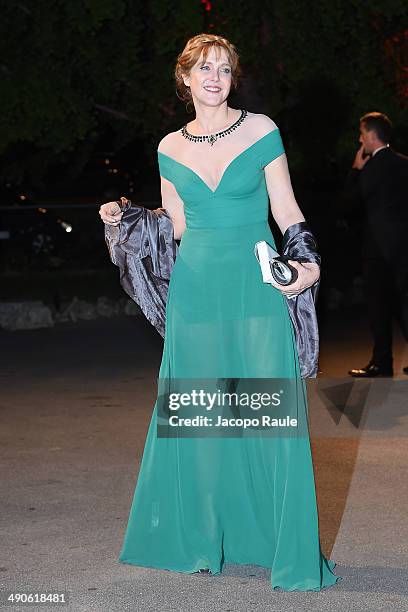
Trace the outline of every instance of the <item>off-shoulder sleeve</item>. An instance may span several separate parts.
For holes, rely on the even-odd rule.
[[[276,128],[267,134],[262,138],[260,143],[261,145],[259,155],[259,163],[262,168],[281,155],[285,152],[279,128]]]
[[[159,170],[160,176],[172,182],[173,179],[172,176],[171,160],[168,156],[164,154],[159,151],[157,151]]]

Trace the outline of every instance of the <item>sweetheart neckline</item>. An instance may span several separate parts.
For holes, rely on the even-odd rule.
[[[260,142],[264,140],[268,136],[276,132],[279,132],[279,128],[275,128],[258,139],[253,143],[247,147],[231,160],[226,167],[223,172],[221,178],[216,187],[215,190],[211,189],[211,188],[197,172],[185,164],[162,152],[157,150],[158,155],[161,155],[168,158],[173,162],[186,169],[197,177],[201,182],[208,190],[212,195],[216,194],[220,187],[223,181],[225,176],[232,165],[247,152]]]

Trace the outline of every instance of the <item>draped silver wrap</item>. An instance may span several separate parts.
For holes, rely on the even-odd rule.
[[[165,315],[169,280],[178,250],[178,245],[174,238],[172,222],[166,210],[162,208],[151,210],[127,200],[125,205],[121,206],[123,213],[121,221],[118,226],[105,225],[105,238],[112,262],[119,267],[120,275],[120,284],[129,297],[137,303],[148,320],[155,327],[163,338],[165,334]]]
[[[295,332],[301,374],[303,378],[316,378],[318,370],[319,346],[319,331],[315,305],[320,284],[320,278],[314,285],[308,288],[293,298],[286,298],[286,302]],[[321,257],[317,250],[316,241],[306,222],[301,222],[289,226],[284,233],[282,243],[282,256],[293,261],[304,262],[314,262],[321,266]]]
[[[139,305],[144,315],[164,338],[165,332],[166,304],[169,281],[178,250],[178,245],[174,238],[172,221],[164,207],[151,210],[123,198],[121,207],[123,212],[121,222],[116,226],[105,224],[105,238],[111,260],[120,270],[120,284],[129,297]],[[315,306],[320,280],[292,299],[286,298],[289,313],[295,332],[301,374],[303,378],[316,377],[318,369],[319,337]],[[320,256],[317,251],[316,241],[306,222],[302,222],[289,226],[283,235],[282,256],[300,262],[316,262],[320,266]]]

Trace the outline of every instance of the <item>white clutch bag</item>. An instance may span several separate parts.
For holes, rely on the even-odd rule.
[[[265,241],[259,241],[255,243],[254,252],[260,266],[262,274],[263,282],[272,284],[272,279],[277,283],[286,286],[295,282],[298,276],[298,273],[296,269],[288,263],[286,259],[280,256],[278,252]]]

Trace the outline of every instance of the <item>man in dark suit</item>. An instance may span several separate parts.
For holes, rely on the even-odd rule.
[[[364,205],[363,230],[361,246],[363,280],[368,309],[368,318],[373,339],[372,357],[366,367],[349,370],[349,374],[354,377],[393,376],[392,333],[392,326],[394,314],[399,319],[407,342],[408,332],[406,328],[406,297],[408,278],[408,157],[394,151],[389,144],[393,125],[387,116],[378,112],[370,112],[360,118],[360,146],[346,181],[346,193],[351,197],[357,196]],[[404,367],[404,373],[408,375],[408,367]],[[405,325],[403,314],[405,308]]]

